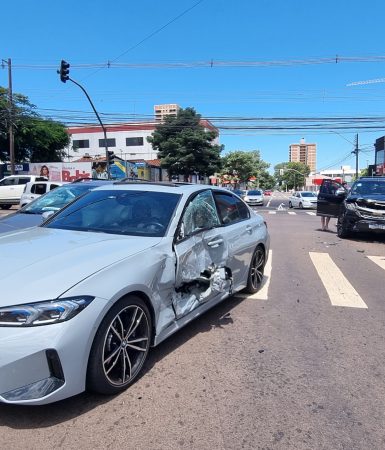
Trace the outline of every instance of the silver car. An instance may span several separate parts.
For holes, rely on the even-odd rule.
[[[247,191],[244,197],[245,202],[249,204],[250,205],[259,205],[263,206],[264,204],[264,198],[263,191],[258,189],[254,190]]]
[[[224,189],[199,185],[140,183],[115,183],[94,189],[66,206],[42,225],[28,230],[22,230],[0,236],[0,279],[2,290],[0,301],[0,402],[20,404],[44,404],[60,400],[88,389],[101,394],[115,394],[127,388],[137,377],[147,357],[150,347],[158,344],[195,318],[234,293],[244,289],[250,293],[256,292],[261,284],[269,246],[269,236],[263,219],[248,207],[239,197]]]

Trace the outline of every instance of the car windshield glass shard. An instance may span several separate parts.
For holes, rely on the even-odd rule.
[[[101,190],[90,192],[71,204],[46,225],[49,228],[56,228],[83,231],[90,231],[117,234],[143,236],[164,236],[167,229],[180,196],[176,194],[146,191],[119,191]]]
[[[204,191],[195,196],[192,201],[188,204],[183,217],[184,236],[188,236],[197,231],[205,229],[209,229],[220,225],[220,221],[217,212],[214,200],[210,191]]]

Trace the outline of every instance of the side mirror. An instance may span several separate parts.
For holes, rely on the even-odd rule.
[[[346,196],[347,193],[346,190],[342,187],[336,190],[335,195],[339,197],[343,197]]]
[[[52,211],[47,211],[43,212],[42,216],[42,220],[43,222],[45,221],[55,213],[55,211],[54,211],[50,210]]]

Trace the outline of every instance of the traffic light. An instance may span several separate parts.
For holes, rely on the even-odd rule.
[[[64,84],[69,78],[69,70],[70,64],[64,60],[61,60],[60,70],[59,70],[56,72],[60,75],[60,79]]]
[[[110,165],[114,164],[114,160],[115,156],[114,152],[109,150],[108,153],[108,160]]]

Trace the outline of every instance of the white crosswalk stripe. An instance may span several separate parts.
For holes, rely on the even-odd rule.
[[[314,212],[306,212],[306,214],[314,216],[317,214]]]
[[[328,253],[320,252],[309,252],[309,256],[326,291],[328,298],[333,306],[363,309],[367,309],[368,306],[332,259]],[[272,277],[273,259],[273,251],[270,249],[268,260],[265,267],[263,283],[259,291],[253,295],[242,293],[235,294],[236,297],[266,301],[269,299],[269,289]],[[385,271],[385,256],[366,256],[369,259]]]
[[[374,262],[376,264],[380,267],[385,270],[385,257],[381,256],[367,256],[367,258]]]
[[[357,308],[367,308],[366,304],[338,267],[333,261],[328,253],[323,253],[309,252],[310,257],[326,290],[332,305],[339,306]]]
[[[276,214],[276,211],[269,211],[268,214]]]
[[[295,215],[298,213],[290,211],[287,213],[290,215]]]

